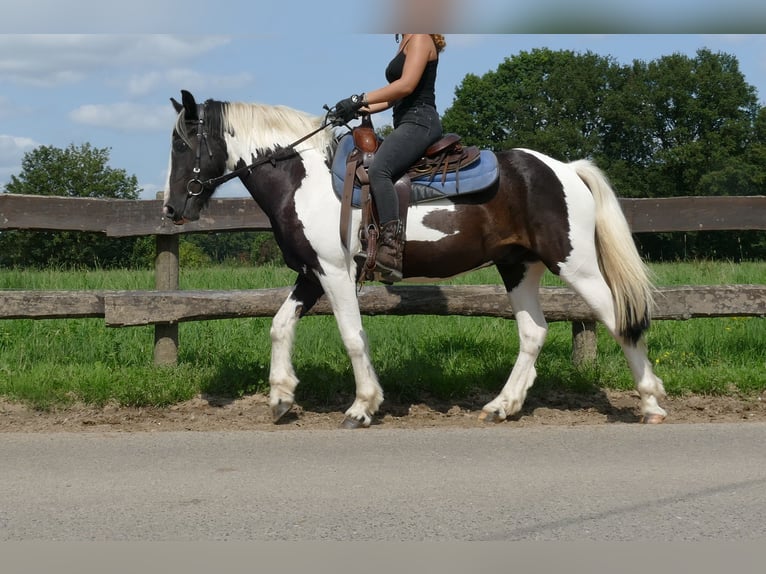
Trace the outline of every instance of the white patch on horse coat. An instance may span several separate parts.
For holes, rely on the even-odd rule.
[[[340,203],[332,189],[331,175],[325,162],[325,155],[317,150],[306,150],[301,155],[306,175],[294,195],[295,207],[298,218],[304,226],[304,233],[321,259],[337,267],[345,267],[350,259],[342,248],[340,240]],[[351,248],[354,253],[359,250],[359,239],[355,233],[351,240]],[[353,229],[357,230],[360,220],[358,211],[354,213]]]
[[[406,227],[406,239],[427,242],[435,242],[460,232],[456,229],[453,233],[447,234],[442,231],[434,229],[425,223],[427,217],[436,212],[442,212],[453,213],[457,210],[455,204],[446,200],[440,200],[412,206],[408,211]]]

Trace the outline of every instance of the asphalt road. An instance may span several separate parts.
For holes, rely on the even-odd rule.
[[[598,426],[517,428],[505,424],[474,429],[422,430],[302,431],[206,433],[110,433],[0,434],[0,541],[276,541],[513,541],[549,540],[562,541],[749,541],[766,539],[766,423],[647,426],[615,424]]]

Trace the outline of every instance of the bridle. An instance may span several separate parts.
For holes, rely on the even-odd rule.
[[[188,181],[186,187],[188,196],[193,197],[201,195],[204,191],[206,182],[203,182],[198,178],[201,171],[201,155],[203,142],[207,148],[210,160],[212,160],[213,154],[207,139],[208,135],[204,125],[206,105],[198,105],[197,133],[196,136],[197,142],[197,146],[195,154],[195,163],[193,170],[194,177]],[[193,188],[195,184],[199,186],[196,192]]]
[[[209,158],[213,159],[213,153],[207,138],[208,134],[205,128],[205,104],[199,104],[198,108],[197,131],[196,137],[197,141],[197,148],[195,154],[195,164],[193,170],[194,177],[186,183],[187,197],[196,197],[201,195],[205,189],[214,189],[220,185],[245,173],[250,174],[256,167],[269,163],[275,166],[277,161],[294,155],[296,147],[323,130],[332,125],[338,125],[330,109],[325,106],[327,114],[319,127],[283,148],[279,149],[279,155],[273,153],[260,157],[250,164],[236,169],[224,175],[202,181],[199,177],[201,170],[201,157],[203,144],[207,147]]]

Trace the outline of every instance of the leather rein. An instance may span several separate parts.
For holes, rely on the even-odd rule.
[[[202,181],[198,177],[201,170],[201,156],[203,143],[207,149],[211,160],[213,156],[207,138],[208,134],[204,126],[205,118],[205,105],[198,106],[197,132],[196,136],[197,146],[195,157],[195,165],[193,169],[194,177],[188,181],[186,187],[188,196],[193,197],[201,195],[205,189],[213,189],[222,184],[246,173],[249,175],[257,167],[270,162],[275,167],[277,160],[285,158],[284,152],[290,151],[295,153],[295,147],[332,125],[337,125],[336,120],[332,116],[331,110],[325,106],[327,113],[323,121],[319,127],[285,147],[280,149],[280,156],[273,153],[260,157],[250,164],[236,169],[226,174]]]

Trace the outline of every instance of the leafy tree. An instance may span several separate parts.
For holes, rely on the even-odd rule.
[[[646,80],[646,65],[642,62],[637,61],[630,65],[613,67],[610,74],[611,79],[610,88],[604,95],[601,110],[603,117],[603,127],[599,153],[594,155],[600,166],[607,171],[612,182],[623,196],[647,196],[646,170],[653,164],[656,147],[656,143],[652,135],[653,127],[653,115],[649,93],[650,87]]]
[[[140,191],[135,175],[128,176],[125,170],[108,167],[109,155],[109,148],[94,148],[88,142],[79,146],[71,144],[65,149],[48,146],[41,146],[25,154],[22,163],[22,170],[18,176],[12,175],[5,189],[8,193],[78,197],[128,199],[137,199]]]
[[[764,177],[763,146],[758,143],[758,119],[761,114],[754,88],[746,82],[735,57],[702,49],[692,58],[677,54],[661,58],[648,64],[641,64],[646,78],[644,96],[648,105],[644,110],[652,121],[643,140],[651,152],[649,161],[633,174],[637,195],[655,197],[686,195],[756,195],[764,193]],[[764,234],[756,232],[726,232],[704,233],[696,232],[640,236],[641,245],[655,258],[719,258],[734,259],[762,257],[766,254]]]
[[[199,245],[189,241],[179,241],[179,265],[184,268],[200,268],[208,266],[211,262],[210,258]]]
[[[647,91],[653,125],[647,136],[655,145],[653,161],[647,174],[648,192],[652,196],[736,194],[736,188],[747,194],[752,192],[749,182],[755,175],[753,167],[742,163],[751,140],[758,109],[755,89],[746,82],[735,57],[727,54],[715,54],[704,48],[693,58],[677,54],[660,58],[646,66]],[[729,189],[728,193],[720,193],[726,183],[745,186]]]
[[[380,138],[385,138],[393,132],[393,126],[389,124],[385,124],[380,127],[374,129],[376,133]]]
[[[256,265],[283,261],[282,254],[271,231],[265,232],[235,232],[200,234],[187,235],[181,238],[181,247],[185,243],[191,243],[212,262],[242,265]]]
[[[284,258],[280,249],[272,233],[270,232],[255,232],[253,240],[251,254],[251,260],[255,265],[268,264],[280,264],[284,262]]]
[[[535,49],[504,60],[497,69],[480,77],[468,74],[456,90],[454,104],[445,111],[443,119],[445,130],[460,133],[468,143],[496,150],[518,147],[530,147],[563,160],[578,158],[593,154],[599,148],[602,129],[600,106],[609,85],[612,59],[591,53],[577,54],[571,51],[553,51],[549,49]]]
[[[79,146],[72,144],[64,149],[48,146],[41,146],[25,154],[20,174],[11,176],[11,180],[5,187],[5,192],[18,194],[100,198],[137,199],[140,191],[135,176],[126,174],[125,170],[108,167],[109,153],[108,148],[95,148],[87,143]],[[137,238],[106,238],[101,234],[77,232],[46,232],[11,231],[0,234],[0,266],[121,267],[132,265],[136,249]]]

